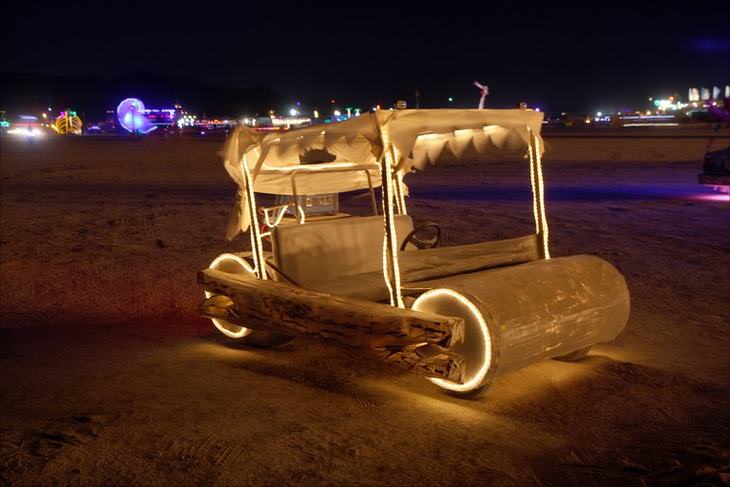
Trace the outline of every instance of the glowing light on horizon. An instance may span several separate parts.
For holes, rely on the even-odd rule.
[[[7,133],[13,135],[31,137],[39,137],[44,135],[42,130],[38,128],[34,127],[16,127],[8,130]]]
[[[145,115],[145,106],[141,100],[134,98],[128,98],[121,101],[117,108],[117,118],[121,126],[130,133],[137,134],[146,134],[158,128],[151,123]]]
[[[688,196],[689,199],[712,202],[723,202],[730,203],[730,193],[719,192],[712,194],[702,194],[692,195]]]

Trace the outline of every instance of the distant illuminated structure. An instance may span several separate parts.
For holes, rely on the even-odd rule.
[[[173,126],[176,122],[176,109],[172,108],[162,108],[160,109],[154,108],[152,109],[145,109],[141,111],[147,119],[155,126]]]
[[[61,112],[51,127],[60,135],[65,135],[70,134],[77,135],[81,135],[83,124],[81,119],[76,112],[69,109]]]
[[[127,98],[120,103],[117,108],[117,118],[121,126],[130,133],[137,134],[145,134],[149,133],[157,128],[148,118],[145,113],[145,107],[141,100],[134,98]]]

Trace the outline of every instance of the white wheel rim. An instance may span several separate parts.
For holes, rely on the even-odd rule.
[[[483,383],[491,366],[492,358],[492,349],[491,336],[486,321],[478,308],[473,302],[463,295],[453,290],[444,288],[428,290],[419,296],[412,305],[412,310],[431,311],[426,309],[426,302],[431,299],[438,297],[446,297],[456,300],[468,310],[469,317],[461,317],[466,319],[471,318],[472,322],[477,325],[478,338],[483,342],[483,358],[476,372],[462,384],[447,380],[438,378],[429,378],[430,381],[440,387],[451,391],[464,393],[479,388]]]
[[[213,269],[218,269],[224,266],[229,268],[232,267],[238,271],[240,268],[239,274],[249,273],[253,276],[255,275],[253,269],[246,260],[234,254],[225,253],[220,255],[208,266]],[[210,319],[219,331],[230,338],[241,338],[251,334],[253,330],[232,324],[224,320],[220,320],[215,318]],[[211,297],[214,294],[206,291],[204,293],[206,299]]]

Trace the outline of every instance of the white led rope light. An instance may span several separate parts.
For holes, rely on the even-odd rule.
[[[419,311],[423,304],[426,300],[443,296],[454,298],[467,308],[469,314],[473,317],[479,328],[479,332],[483,340],[483,350],[484,357],[477,372],[468,380],[462,384],[444,379],[436,378],[429,378],[430,381],[442,388],[456,392],[469,392],[481,386],[485,379],[490,368],[492,360],[492,345],[491,336],[485,319],[480,311],[473,302],[461,294],[453,290],[446,288],[439,288],[427,291],[419,296],[412,305],[412,309]]]
[[[380,132],[383,144],[383,156],[381,162],[381,178],[383,179],[382,200],[385,222],[384,266],[383,270],[384,276],[390,295],[390,302],[392,306],[405,307],[402,297],[400,285],[400,276],[397,251],[397,235],[395,229],[393,195],[393,174],[392,170],[393,162],[393,154],[388,134],[387,127],[380,127]]]
[[[539,193],[538,203],[539,203],[541,218],[541,230],[543,243],[544,259],[550,259],[550,256],[548,242],[549,233],[545,206],[544,191],[544,184],[542,170],[541,150],[539,137],[533,134],[532,138],[534,142],[536,167],[536,171]]]
[[[263,254],[263,248],[260,235],[260,231],[257,214],[257,210],[252,180],[248,166],[245,154],[242,159],[242,171],[245,183],[250,217],[250,232],[252,247],[252,254],[254,259],[256,272],[257,276],[263,280],[267,279]]]
[[[216,318],[211,318],[211,320],[217,329],[225,335],[235,339],[244,337],[252,333],[254,330],[230,324],[226,325],[223,321]],[[227,261],[234,262],[241,267],[244,271],[255,275],[254,269],[249,264],[246,260],[234,254],[221,254],[208,266],[213,269],[218,269],[221,265]],[[206,290],[204,293],[206,300],[214,294]],[[240,328],[237,332],[228,327]]]
[[[536,228],[536,233],[540,235],[542,239],[543,258],[550,259],[548,243],[548,229],[544,198],[544,186],[542,170],[542,164],[540,152],[539,138],[534,134],[528,125],[527,129],[529,136],[528,147],[528,151],[530,162],[530,178],[533,197],[533,210]]]

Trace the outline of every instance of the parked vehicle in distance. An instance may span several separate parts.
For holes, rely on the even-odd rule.
[[[730,193],[730,146],[723,149],[713,151],[709,151],[705,153],[703,168],[703,172],[698,175],[698,179],[701,184],[713,187],[716,190],[725,193]]]

